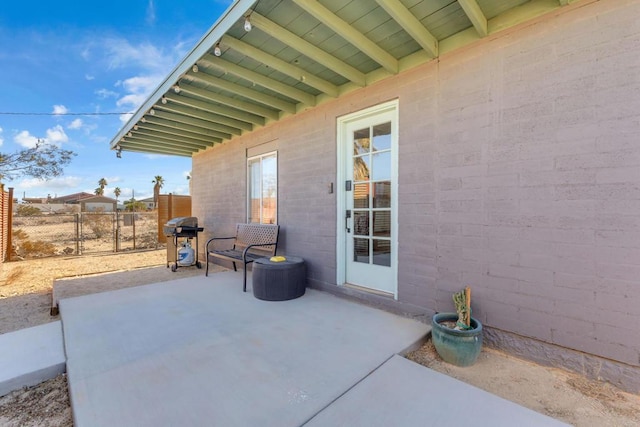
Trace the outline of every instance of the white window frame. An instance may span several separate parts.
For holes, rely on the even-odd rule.
[[[278,151],[272,151],[253,156],[247,158],[246,169],[247,167],[247,177],[246,200],[246,222],[250,222],[251,204],[251,169],[250,165],[252,161],[260,160],[260,173],[261,177],[260,182],[261,186],[260,191],[260,224],[263,224],[264,217],[263,212],[263,203],[262,198],[263,192],[262,185],[263,181],[262,176],[262,163],[264,158],[275,157],[276,165],[276,184],[275,182],[276,190],[276,205],[275,224],[278,223]]]

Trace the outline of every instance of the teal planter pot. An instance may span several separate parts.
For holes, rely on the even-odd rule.
[[[457,313],[438,313],[433,316],[432,321],[432,340],[437,351],[441,358],[446,362],[454,365],[463,367],[473,365],[476,361],[480,353],[482,346],[482,326],[481,322],[472,317],[470,322],[473,329],[467,330],[455,330],[440,324],[441,322],[448,321],[456,322],[458,318]]]

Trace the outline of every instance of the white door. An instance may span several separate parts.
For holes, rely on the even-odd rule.
[[[352,284],[397,296],[397,102],[392,102],[341,118],[338,126],[339,132],[341,181],[339,185],[340,192],[338,236],[342,243],[338,251],[340,264],[339,272],[343,277],[337,282]]]

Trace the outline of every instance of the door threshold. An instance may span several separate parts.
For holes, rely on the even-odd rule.
[[[342,285],[347,288],[362,292],[380,296],[387,297],[393,299],[395,299],[395,294],[391,293],[362,286],[348,283],[346,283]]]

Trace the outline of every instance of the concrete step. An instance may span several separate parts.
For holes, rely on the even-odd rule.
[[[0,385],[0,396],[4,396],[12,391],[25,387],[39,384],[43,381],[51,379],[66,371],[66,358],[63,343],[62,326],[60,321],[57,321],[0,335]]]

